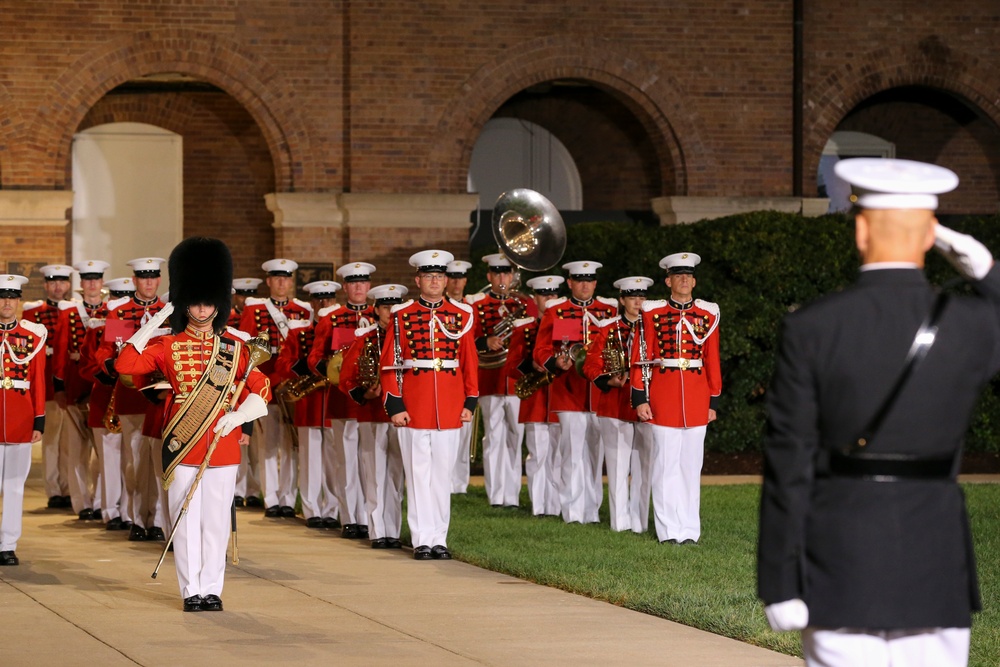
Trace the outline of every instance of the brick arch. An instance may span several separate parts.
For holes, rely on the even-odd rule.
[[[4,176],[8,172],[11,158],[10,151],[11,146],[16,144],[16,137],[23,131],[24,121],[12,97],[4,85],[0,82],[0,184]]]
[[[699,169],[711,170],[716,164],[712,154],[700,136],[701,120],[695,112],[683,103],[685,97],[678,82],[654,64],[619,51],[605,40],[594,38],[582,39],[554,36],[528,42],[486,64],[462,84],[460,94],[451,102],[438,123],[437,140],[430,162],[438,175],[438,189],[443,192],[464,191],[473,147],[483,127],[497,109],[510,97],[531,85],[559,78],[584,79],[596,85],[626,105],[644,126],[661,162],[671,162],[675,182],[660,185],[665,193],[684,195],[688,188],[689,156],[697,156]]]
[[[67,186],[66,165],[69,161],[72,135],[91,108],[110,90],[131,79],[157,73],[176,72],[192,76],[221,88],[246,108],[265,136],[274,162],[276,190],[314,189],[318,159],[310,149],[309,128],[292,101],[291,86],[284,84],[279,73],[262,58],[244,50],[237,44],[218,36],[187,29],[170,28],[140,32],[115,40],[81,57],[53,82],[30,133],[39,149],[37,154],[24,158],[44,164],[44,185],[60,189]]]
[[[937,89],[955,96],[982,112],[1000,129],[1000,108],[995,101],[1000,81],[988,65],[981,64],[977,58],[951,50],[936,39],[928,38],[915,45],[884,47],[855,58],[851,63],[832,73],[814,87],[816,91],[806,102],[815,108],[804,130],[804,186],[815,176],[824,145],[846,115],[864,100],[880,92],[904,86],[924,86]]]

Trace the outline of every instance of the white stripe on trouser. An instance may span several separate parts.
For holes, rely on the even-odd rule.
[[[401,533],[403,481],[403,468],[398,437],[398,429],[387,423],[359,423],[360,458],[361,477],[364,487],[370,539],[398,538]]]
[[[62,437],[62,428],[65,417],[64,411],[54,400],[45,402],[45,429],[42,435],[42,453],[45,490],[47,497],[69,495],[68,470],[68,453]]]
[[[632,524],[630,529],[634,532],[641,533],[648,529],[651,486],[650,472],[651,460],[649,424],[645,423],[634,424],[633,445],[630,466],[630,489],[629,512]]]
[[[25,482],[29,473],[31,462],[31,443],[19,443],[15,444],[0,444],[0,496],[2,496],[2,516],[0,516],[0,551],[15,551],[22,531],[22,517]]]
[[[260,469],[258,479],[262,482],[265,507],[280,506],[294,506],[297,492],[295,459],[292,453],[292,445],[288,425],[283,424],[279,407],[275,404],[269,404],[267,414],[258,421],[259,428],[255,428],[252,438],[258,439],[258,454]]]
[[[594,490],[595,474],[599,480],[601,475],[599,468],[596,473],[594,467],[600,463],[595,459],[600,450],[600,437],[595,415],[588,412],[558,412],[558,417],[560,426],[559,445],[561,460],[560,504],[562,517],[565,522],[597,523],[600,503]],[[603,484],[599,498],[603,500]]]
[[[658,541],[673,539],[678,541],[691,540],[697,541],[700,537],[700,476],[703,459],[706,426],[687,428],[671,428],[651,424],[650,429],[651,466],[650,473],[654,520]]]
[[[852,628],[828,629],[808,627],[801,634],[806,667],[964,667],[968,663],[970,639],[970,630],[966,628],[938,628],[886,631],[870,631]]]
[[[399,444],[405,472],[407,499],[407,519],[413,546],[447,546],[447,536],[450,519],[450,476],[458,447],[459,429],[437,430],[417,429],[403,427],[398,429]]]
[[[367,525],[367,514],[358,461],[359,447],[357,419],[332,419],[330,439],[334,467],[333,490],[337,500],[341,523]]]
[[[460,435],[458,452],[452,477],[452,493],[466,493],[469,482],[470,476],[472,421],[463,423],[460,429]]]
[[[124,491],[123,504],[128,510],[123,510],[137,526],[144,528],[150,527],[145,522],[143,511],[143,498],[149,496],[150,492],[149,486],[152,475],[150,468],[150,458],[147,454],[148,447],[141,432],[144,415],[120,415],[122,443],[122,455],[124,471]]]
[[[321,500],[323,496],[323,435],[321,427],[298,427],[298,485],[299,495],[301,499],[303,516],[307,519],[315,517],[323,517]]]
[[[221,595],[223,589],[227,546],[231,531],[231,508],[235,491],[237,465],[206,468],[184,517],[179,523],[174,538],[174,559],[180,591],[183,599],[195,595]],[[179,465],[175,468],[174,479],[168,491],[171,521],[176,521],[198,471],[198,466]]]
[[[525,462],[528,489],[533,515],[558,515],[560,510],[559,493],[552,471],[553,451],[558,443],[557,439],[552,439],[552,429],[548,423],[524,423],[525,441],[529,455]]]
[[[632,522],[630,514],[629,477],[633,446],[633,423],[607,417],[597,417],[601,435],[601,439],[604,447],[605,463],[607,470],[609,507],[610,513],[610,528],[614,531],[632,530]]]
[[[92,433],[84,424],[83,416],[78,407],[74,405],[68,405],[64,417],[61,438],[65,440],[65,450],[67,454],[68,486],[74,512],[78,514],[84,509],[93,509],[94,505],[90,471],[90,462],[93,449]],[[82,436],[76,425],[84,425]]]
[[[102,482],[102,512],[105,522],[119,517],[124,521],[131,521],[131,516],[127,510],[127,500],[123,499],[124,477],[124,468],[122,458],[122,433],[113,433],[103,428],[94,428],[94,434],[95,440],[102,450],[101,462],[102,466],[101,478]]]
[[[517,420],[520,400],[516,396],[490,395],[480,397],[479,402],[483,418],[484,429],[483,442],[483,460],[484,480],[488,501],[493,505],[515,506],[519,504],[519,499],[522,483],[521,460],[521,445],[524,428]]]

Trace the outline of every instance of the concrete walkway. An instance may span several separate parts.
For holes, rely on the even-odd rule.
[[[240,511],[241,564],[228,567],[223,613],[183,613],[170,554],[155,581],[150,578],[163,544],[127,542],[125,532],[107,532],[99,522],[80,522],[66,510],[47,510],[36,462],[26,492],[23,535],[17,549],[22,565],[0,569],[0,653],[3,664],[43,666],[192,665],[573,665],[665,665],[719,667],[800,665],[799,660],[622,608],[504,576],[457,562],[415,562],[408,551],[373,551],[364,543],[341,539],[330,531],[307,531],[301,521],[265,519],[256,511]]]

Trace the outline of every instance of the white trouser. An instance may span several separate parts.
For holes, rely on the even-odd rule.
[[[367,514],[358,459],[359,443],[358,422],[354,419],[333,419],[329,432],[329,451],[332,455],[333,475],[333,492],[337,500],[341,523],[345,525],[352,524],[367,525]]]
[[[143,511],[143,498],[149,497],[151,492],[150,485],[152,478],[151,461],[148,452],[148,446],[141,431],[145,415],[120,415],[122,446],[122,457],[124,469],[124,489],[123,506],[128,509],[122,511],[123,515],[127,514],[133,523],[142,528],[151,527],[145,523],[146,517]]]
[[[307,519],[315,517],[324,517],[323,469],[323,429],[319,427],[298,427],[299,448],[298,453],[298,485],[299,495],[301,499],[303,516]]]
[[[938,628],[886,631],[872,631],[851,628],[831,629],[807,627],[801,634],[806,667],[965,667],[968,662],[971,631],[967,628]]]
[[[471,448],[472,422],[466,422],[461,425],[460,432],[459,447],[452,478],[452,493],[466,493],[470,478]]]
[[[524,429],[522,424],[518,423],[518,413],[520,400],[515,396],[489,395],[480,397],[479,402],[483,418],[484,429],[483,444],[483,465],[485,488],[490,505],[518,506],[522,482],[521,461],[521,445]]]
[[[607,470],[610,519],[610,529],[618,532],[632,529],[632,521],[630,514],[629,477],[633,446],[634,427],[632,423],[609,417],[597,417],[601,434]]]
[[[236,496],[244,498],[260,496],[261,488],[258,480],[259,458],[258,454],[259,442],[256,438],[252,436],[250,445],[241,445],[241,456],[237,474],[236,489]],[[254,421],[254,432],[261,428],[259,421]]]
[[[697,541],[700,537],[700,475],[702,467],[706,426],[690,428],[671,428],[650,424],[648,432],[651,436],[651,486],[654,518],[658,540]]]
[[[260,467],[259,478],[262,482],[265,507],[282,506],[294,506],[297,492],[296,479],[296,467],[291,438],[289,434],[289,426],[283,423],[280,408],[274,403],[268,405],[268,414],[260,419],[252,437],[258,440],[257,448]]]
[[[400,427],[398,431],[399,444],[404,468],[407,497],[407,519],[413,546],[447,546],[447,534],[450,521],[450,493],[451,475],[460,437],[460,429],[434,430]]]
[[[142,508],[147,527],[156,526],[168,532],[170,526],[167,505],[167,497],[162,483],[163,471],[162,448],[162,439],[144,436],[144,445],[149,456],[151,476],[149,484],[149,492],[144,498]]]
[[[553,451],[558,441],[551,438],[552,430],[551,425],[546,423],[524,423],[525,441],[529,455],[525,462],[528,489],[533,515],[558,515],[560,510],[559,491],[554,479],[552,467]]]
[[[123,499],[124,477],[124,469],[122,451],[122,433],[113,433],[103,428],[94,428],[94,438],[102,452],[101,459],[102,469],[101,473],[102,487],[102,512],[105,523],[119,517],[124,521],[131,521],[131,516],[128,512],[127,501]]]
[[[66,449],[68,443],[63,440],[62,431],[65,414],[55,401],[45,401],[45,429],[42,435],[42,452],[45,489],[47,497],[62,496],[69,495],[68,470],[68,453]]]
[[[90,465],[93,448],[93,437],[89,428],[85,425],[82,414],[76,405],[68,405],[64,417],[61,438],[65,440],[65,449],[67,455],[68,484],[73,510],[77,514],[85,509],[94,509],[94,498],[91,481],[91,469]]]
[[[374,422],[359,423],[360,458],[361,476],[364,486],[364,495],[367,512],[370,539],[391,538],[398,539],[401,533],[403,482],[403,470],[397,428],[388,423]]]
[[[631,531],[638,533],[643,533],[648,529],[651,488],[650,470],[651,459],[649,424],[637,422],[634,426],[633,443],[630,467],[630,489],[629,512],[631,520]]]
[[[2,496],[2,516],[0,516],[0,551],[15,551],[22,531],[22,517],[25,482],[29,473],[31,462],[31,443],[20,443],[16,444],[0,444],[0,496]]]
[[[559,445],[561,461],[560,503],[564,522],[595,523],[599,521],[598,513],[603,496],[603,483],[598,494],[594,487],[595,479],[601,480],[600,438],[596,417],[592,412],[558,412],[560,426]]]
[[[193,496],[187,512],[178,525],[174,538],[174,559],[181,595],[185,599],[194,595],[221,595],[223,588],[227,546],[231,531],[231,508],[234,496],[237,465],[207,468]],[[198,466],[178,465],[175,469],[173,481],[168,491],[170,515],[174,521],[179,514],[198,471]]]

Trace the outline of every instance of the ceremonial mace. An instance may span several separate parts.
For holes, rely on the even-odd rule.
[[[205,457],[200,465],[197,473],[188,492],[179,514],[173,525],[166,543],[151,578],[155,579],[171,545],[178,525],[188,511],[190,503],[203,476],[208,467],[212,456],[222,435],[222,430],[215,434],[209,446]],[[257,337],[248,340],[245,344],[249,351],[249,362],[245,372],[235,388],[233,395],[233,402],[238,399],[252,370],[257,366],[269,360],[271,356],[268,335],[266,331]],[[235,528],[233,534],[233,560],[237,563]],[[227,408],[227,413],[232,411],[231,403]]]

